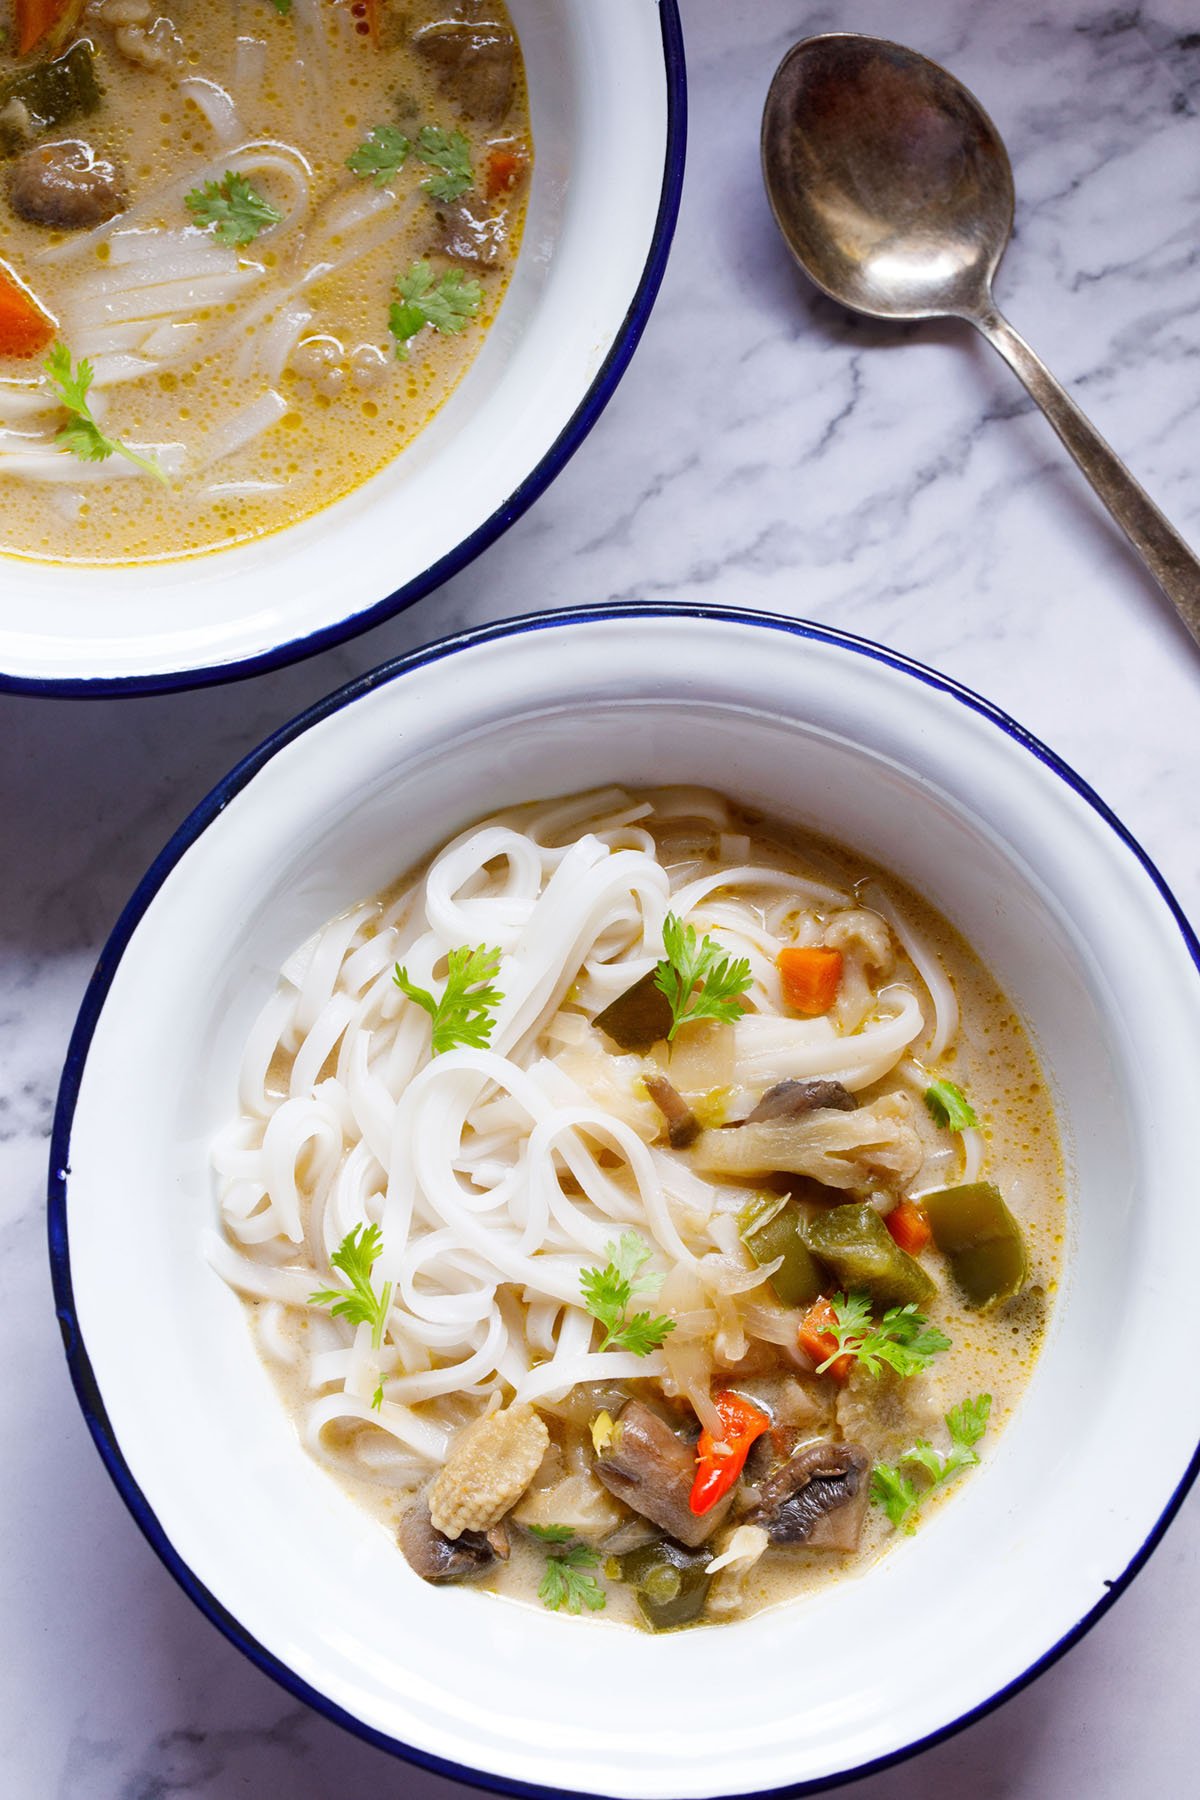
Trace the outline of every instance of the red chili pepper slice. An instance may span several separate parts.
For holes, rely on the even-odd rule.
[[[714,1395],[714,1404],[725,1428],[720,1453],[710,1430],[703,1429],[698,1442],[696,1473],[689,1500],[690,1510],[697,1516],[703,1515],[730,1491],[740,1475],[752,1444],[770,1427],[771,1421],[766,1413],[738,1394],[727,1390]]]

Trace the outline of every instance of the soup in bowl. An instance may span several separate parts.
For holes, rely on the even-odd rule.
[[[546,616],[435,645],[337,695],[250,757],[187,823],[127,910],[80,1017],[55,1126],[51,1220],[57,1294],[80,1398],[114,1479],[161,1555],[215,1622],[278,1680],[343,1723],[433,1768],[554,1790],[712,1796],[824,1781],[887,1760],[995,1703],[1077,1636],[1138,1568],[1191,1479],[1200,1418],[1186,1373],[1149,1384],[1127,1344],[1154,1339],[1167,1369],[1187,1370],[1190,1271],[1199,1252],[1186,1104],[1200,1070],[1196,944],[1155,873],[1093,795],[1047,750],[973,696],[869,644],[759,615],[636,609]],[[1138,1482],[1113,1474],[1131,1416],[1140,1420]],[[963,1189],[989,1208],[977,1242],[963,1227]],[[648,1444],[661,1477],[653,1518],[640,1480]]]
[[[152,10],[140,0],[17,2],[15,29],[0,57],[0,494],[0,681],[33,688],[170,687],[272,664],[360,629],[444,579],[522,512],[579,442],[614,388],[644,324],[666,258],[682,177],[683,73],[675,7],[648,0],[394,4],[392,0],[244,0],[234,9],[205,0]]]

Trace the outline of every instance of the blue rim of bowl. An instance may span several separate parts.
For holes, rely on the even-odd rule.
[[[684,174],[687,130],[687,83],[683,35],[677,0],[658,0],[666,83],[667,123],[663,178],[655,226],[642,276],[612,346],[581,403],[542,458],[503,504],[452,550],[390,595],[345,619],[252,656],[211,665],[152,674],[106,677],[33,677],[0,673],[0,691],[46,696],[86,698],[157,694],[201,688],[271,672],[350,640],[402,612],[457,575],[503,535],[550,486],[587,437],[613,397],[647,325],[665,273],[679,213]]]
[[[76,1317],[71,1279],[67,1212],[71,1129],[92,1037],[123,953],[168,875],[209,825],[274,756],[315,725],[375,690],[416,670],[490,641],[576,625],[639,618],[680,618],[746,625],[850,651],[914,679],[979,714],[1037,759],[1093,809],[1140,864],[1172,916],[1199,974],[1200,942],[1153,860],[1092,787],[1054,752],[1003,711],[968,688],[922,664],[862,637],[815,623],[767,613],[698,604],[633,603],[542,612],[456,634],[390,661],[336,691],[282,727],[239,763],[192,812],[163,849],[131,896],[99,958],[72,1033],[57,1100],[51,1140],[48,1192],[48,1237],[54,1298],[71,1378],[90,1433],[115,1485],[141,1531],[186,1594],[254,1665],[315,1711],[358,1737],[425,1770],[492,1792],[548,1799],[567,1792],[604,1800],[594,1789],[570,1790],[509,1778],[432,1755],[363,1723],[304,1681],[247,1631],[196,1576],[177,1553],[125,1462],[104,1405]],[[1167,1530],[1200,1471],[1200,1444],[1142,1547],[1094,1607],[1020,1675],[970,1710],[911,1744],[836,1774],[738,1796],[736,1800],[781,1800],[823,1792],[907,1761],[986,1716],[1052,1666],[1096,1624],[1140,1571]]]

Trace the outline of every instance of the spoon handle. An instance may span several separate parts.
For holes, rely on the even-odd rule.
[[[1106,507],[1132,543],[1193,636],[1200,644],[1200,560],[1150,499],[1128,469],[1022,337],[992,306],[971,320],[1010,365],[1045,414]]]

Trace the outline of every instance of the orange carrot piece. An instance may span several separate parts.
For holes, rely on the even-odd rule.
[[[923,1207],[911,1200],[902,1200],[884,1219],[884,1224],[898,1247],[912,1256],[918,1256],[931,1244],[932,1232],[928,1217]]]
[[[486,195],[489,200],[494,200],[502,194],[513,191],[525,174],[527,167],[527,158],[521,150],[511,146],[498,146],[489,153],[486,169]]]
[[[843,957],[839,950],[830,948],[793,946],[780,951],[777,960],[785,1002],[793,1009],[807,1016],[816,1017],[827,1013],[835,1002],[842,975]]]
[[[63,25],[65,32],[55,34],[61,37],[82,11],[83,0],[14,0],[14,11],[17,34],[17,51],[24,56]]]
[[[56,322],[48,315],[29,291],[5,265],[0,262],[0,355],[26,358],[38,355],[48,348],[56,333]]]
[[[825,1296],[819,1296],[807,1310],[798,1329],[799,1348],[818,1366],[825,1361],[837,1350],[838,1343],[829,1328],[837,1321],[830,1301]],[[855,1359],[847,1353],[838,1357],[825,1372],[836,1382],[843,1384],[848,1380]]]

